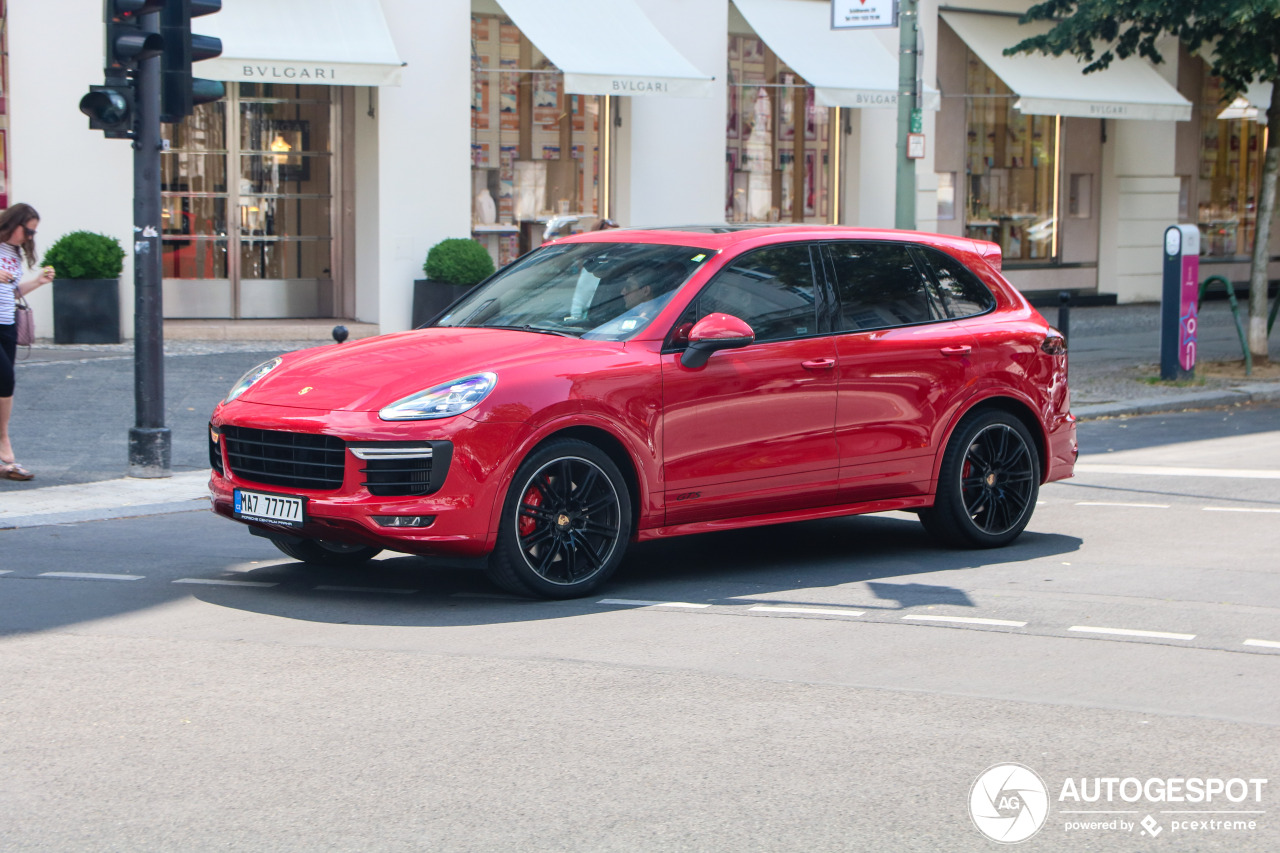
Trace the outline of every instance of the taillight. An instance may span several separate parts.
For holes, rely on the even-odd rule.
[[[1051,329],[1042,343],[1041,346],[1042,351],[1050,355],[1063,355],[1067,353],[1067,344],[1065,339],[1059,332]]]

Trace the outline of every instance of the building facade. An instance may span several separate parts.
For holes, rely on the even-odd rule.
[[[224,0],[222,12],[195,20],[195,30],[223,39],[223,57],[197,64],[197,74],[226,81],[229,96],[164,129],[162,232],[165,317],[174,319],[345,318],[378,324],[384,332],[409,328],[413,288],[429,247],[447,237],[473,236],[502,264],[540,243],[548,227],[586,230],[608,218],[621,225],[739,222],[825,222],[888,228],[894,223],[898,84],[897,29],[834,30],[826,0],[347,0]],[[1134,58],[1086,78],[1072,57],[1004,56],[1002,51],[1031,32],[1016,21],[1024,0],[923,1],[920,12],[922,55],[917,97],[927,146],[916,164],[917,228],[999,242],[1007,276],[1026,292],[1069,290],[1128,302],[1158,299],[1162,230],[1177,221],[1201,225],[1206,271],[1246,278],[1266,128],[1256,121],[1262,90],[1228,107],[1204,60],[1169,43],[1162,66]],[[90,131],[75,104],[101,76],[103,34],[99,3],[46,0],[4,7],[0,139],[3,202],[28,201],[43,213],[42,241],[80,228],[110,234],[132,247],[130,144]],[[47,289],[33,294],[44,335],[52,328]],[[132,269],[125,267],[121,315],[132,321]],[[43,46],[60,44],[56,63]]]

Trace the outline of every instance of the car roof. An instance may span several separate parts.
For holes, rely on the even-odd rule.
[[[557,239],[555,243],[606,242],[639,242],[681,245],[717,250],[743,243],[760,244],[770,242],[769,237],[776,237],[780,241],[852,239],[911,242],[985,255],[999,248],[973,239],[920,231],[812,224],[743,223],[732,224],[714,224],[613,229],[581,233]]]

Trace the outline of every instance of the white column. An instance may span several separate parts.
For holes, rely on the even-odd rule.
[[[129,140],[109,140],[99,131],[92,131],[77,105],[90,86],[103,84],[104,36],[100,4],[87,4],[79,0],[44,0],[7,4],[9,87],[7,92],[9,116],[8,146],[9,204],[27,202],[42,215],[37,244],[42,254],[60,235],[81,229],[117,237],[126,253],[120,289],[122,332],[131,338],[133,326],[132,148]],[[52,287],[45,286],[31,295],[39,337],[53,336]]]
[[[1175,173],[1176,122],[1116,120],[1106,122],[1107,141],[1103,146],[1103,176],[1099,255],[1099,293],[1114,293],[1120,303],[1158,301],[1161,296],[1161,267],[1163,232],[1169,225],[1178,223],[1179,180]]]
[[[356,260],[358,320],[378,322],[385,333],[410,327],[413,280],[424,277],[422,269],[428,249],[442,239],[470,236],[470,54],[470,0],[381,0],[400,59],[406,63],[400,87],[380,87],[375,100],[376,127],[369,126],[369,117],[358,109],[367,103],[367,92],[357,96],[357,216]]]
[[[703,73],[716,79],[713,96],[705,98],[678,98],[631,96],[624,112],[624,131],[629,143],[619,148],[618,170],[625,172],[620,183],[629,188],[625,205],[615,210],[621,225],[652,225],[724,222],[727,87],[727,0],[637,0],[638,4],[666,39]]]

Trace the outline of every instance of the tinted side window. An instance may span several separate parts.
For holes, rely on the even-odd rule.
[[[704,288],[695,301],[693,321],[717,312],[735,316],[749,324],[759,342],[808,336],[817,332],[815,279],[809,245],[780,246],[754,251],[733,260]]]
[[[921,323],[942,318],[941,310],[931,295],[928,287],[906,244],[858,242],[828,243],[841,305],[840,329],[844,331],[860,331]]]
[[[950,255],[933,248],[919,247],[932,269],[940,292],[951,318],[961,318],[983,313],[995,306],[994,297],[980,280],[959,261]]]

